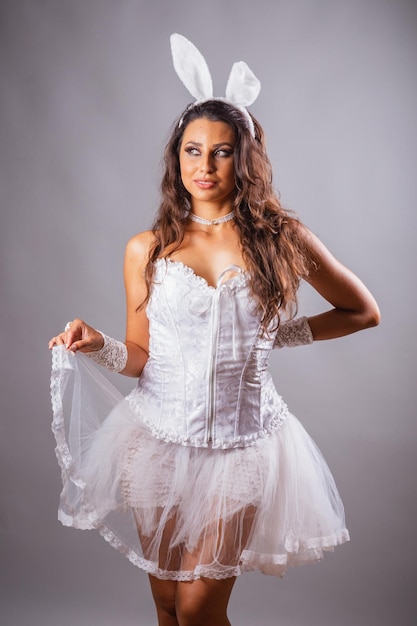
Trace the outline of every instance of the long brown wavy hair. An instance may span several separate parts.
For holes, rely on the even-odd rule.
[[[272,185],[272,168],[265,149],[264,132],[257,120],[252,115],[255,131],[255,138],[251,135],[244,117],[240,110],[221,100],[210,100],[199,104],[189,106],[175,124],[164,152],[165,169],[161,186],[161,203],[152,228],[155,239],[145,271],[148,295],[142,307],[149,297],[154,271],[154,260],[178,249],[183,240],[187,224],[187,215],[191,206],[189,193],[183,185],[180,174],[179,155],[184,130],[191,121],[201,118],[228,123],[235,133],[234,165],[236,188],[234,200],[235,218],[234,223],[239,233],[243,256],[248,270],[250,289],[262,316],[262,326],[265,331],[273,325],[276,329],[283,311],[289,317],[294,315],[297,309],[297,291],[300,279],[308,274],[310,263],[297,232],[300,222],[282,207]]]

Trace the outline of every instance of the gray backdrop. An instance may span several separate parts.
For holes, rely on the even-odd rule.
[[[116,337],[124,337],[123,252],[128,237],[149,226],[157,204],[161,151],[172,121],[190,99],[171,67],[168,34],[177,31],[192,39],[206,56],[214,77],[216,95],[222,95],[232,62],[245,59],[262,81],[262,93],[252,110],[265,126],[276,183],[285,206],[293,208],[339,258],[360,275],[378,299],[383,314],[380,327],[347,338],[273,355],[273,375],[286,401],[318,443],[329,462],[344,500],[352,541],[326,557],[322,564],[291,570],[283,580],[249,573],[236,584],[230,612],[233,625],[328,626],[384,626],[415,624],[415,411],[416,389],[415,363],[416,147],[416,3],[410,0],[204,0],[2,0],[0,4],[0,124],[2,401],[1,450],[1,622],[7,625],[56,626],[126,626],[156,624],[146,576],[103,542],[95,533],[62,528],[56,519],[60,479],[50,427],[48,338],[76,315]],[[324,303],[307,288],[302,291],[301,312],[309,314],[323,309]],[[126,392],[133,381],[114,376],[116,383]]]

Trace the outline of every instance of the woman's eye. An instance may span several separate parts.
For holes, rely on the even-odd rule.
[[[233,153],[229,150],[225,149],[220,149],[215,152],[215,156],[226,157],[228,157]]]
[[[226,149],[219,149],[214,152],[213,155],[215,157],[225,158],[231,156],[234,152],[230,150],[225,148]],[[200,156],[201,154],[199,149],[195,147],[191,146],[186,148],[185,149],[186,153],[192,156]]]

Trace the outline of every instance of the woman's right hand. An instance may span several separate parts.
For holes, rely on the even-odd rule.
[[[56,346],[63,345],[68,349],[74,352],[78,351],[85,352],[91,352],[100,350],[104,344],[104,339],[100,332],[88,325],[81,319],[76,319],[66,325],[66,330],[51,338],[48,345],[49,349],[51,349]]]

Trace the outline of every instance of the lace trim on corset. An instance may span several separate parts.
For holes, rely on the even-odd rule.
[[[186,446],[201,447],[207,447],[225,449],[250,446],[255,444],[260,440],[269,436],[284,423],[288,415],[288,407],[279,395],[278,397],[280,404],[279,409],[277,409],[265,428],[250,434],[227,439],[217,438],[210,444],[202,437],[188,437],[176,431],[170,432],[155,426],[150,419],[146,417],[141,410],[143,406],[143,400],[136,387],[126,398],[132,410],[146,426],[154,437],[165,442],[174,443]]]
[[[209,284],[205,278],[197,274],[192,267],[189,266],[180,261],[174,260],[167,257],[160,258],[155,261],[155,267],[161,271],[166,270],[168,263],[172,268],[176,269],[184,275],[190,277],[195,283],[198,288],[206,290],[215,290],[218,288]],[[247,286],[248,280],[246,272],[242,271],[241,273],[235,275],[229,280],[222,284],[226,284],[231,288],[238,289],[242,287]]]

